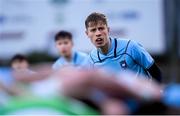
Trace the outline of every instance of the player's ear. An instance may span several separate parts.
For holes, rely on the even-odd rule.
[[[87,28],[85,32],[86,34],[88,37],[88,32]]]

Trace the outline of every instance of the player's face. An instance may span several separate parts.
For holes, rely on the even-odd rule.
[[[15,60],[12,64],[12,68],[15,70],[24,70],[28,69],[29,65],[29,63],[25,60]]]
[[[62,38],[64,39],[60,39],[56,41],[56,47],[61,56],[67,57],[71,55],[72,51],[73,44],[72,41],[67,38]]]
[[[94,22],[89,22],[88,27],[86,30],[86,33],[89,38],[90,38],[92,43],[98,48],[104,47],[104,46],[108,44],[109,40],[108,42],[109,34],[109,29],[105,23],[104,25],[104,23],[100,21],[96,24],[92,23]]]

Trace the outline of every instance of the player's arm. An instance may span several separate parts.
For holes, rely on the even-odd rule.
[[[18,88],[13,85],[9,86],[5,86],[3,83],[3,82],[0,81],[0,89],[1,89],[11,95],[20,95],[20,92]]]
[[[162,82],[162,75],[160,70],[158,66],[154,63],[153,64],[149,69],[146,70],[151,74],[152,78],[153,76],[155,80],[160,83]]]
[[[130,74],[126,72],[127,74],[120,75],[116,75],[107,73],[107,71],[102,71],[97,69],[91,70],[81,70],[64,68],[64,69],[59,72],[57,76],[58,77],[62,77],[61,83],[63,90],[63,94],[69,96],[77,98],[81,98],[92,97],[92,94],[98,95],[102,99],[96,99],[98,97],[94,98],[100,103],[103,99],[107,99],[104,96],[104,94],[112,97],[123,99],[124,98],[132,98],[140,100],[158,99],[161,95],[160,92],[160,86],[152,81],[151,83],[148,82],[150,81],[139,78],[131,78],[136,76],[134,74]],[[141,91],[137,91],[137,89],[139,90]],[[93,91],[96,90],[95,92]]]
[[[141,45],[134,41],[130,41],[132,42],[130,44],[132,45],[131,49],[133,57],[137,63],[143,67],[146,71],[148,71],[153,78],[154,79],[158,82],[161,82],[162,80],[161,72],[157,65],[156,65],[154,60],[151,56]]]
[[[33,72],[25,71],[15,71],[12,73],[15,79],[17,79],[19,81],[27,83],[36,81],[45,79],[49,77],[52,73],[53,72],[54,72],[52,69],[50,64],[40,64],[42,65],[37,65],[31,68],[32,70],[33,68]]]

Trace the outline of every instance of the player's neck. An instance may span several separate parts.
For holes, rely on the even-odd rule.
[[[67,55],[69,56],[64,56],[64,57],[69,63],[72,59],[72,55]]]
[[[107,55],[111,46],[111,42],[108,38],[108,42],[105,44],[106,45],[100,48],[101,53],[106,55],[106,53]]]

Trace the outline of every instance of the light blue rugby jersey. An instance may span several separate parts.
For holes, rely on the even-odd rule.
[[[70,62],[68,61],[63,57],[61,57],[58,59],[56,61],[53,65],[52,67],[55,71],[56,70],[62,67],[67,65],[76,66],[81,66],[85,60],[86,58],[87,60],[87,54],[86,54],[82,52],[73,51],[73,57],[71,61]]]
[[[124,70],[130,70],[134,72],[138,75],[150,76],[149,75],[147,71],[148,68],[151,67],[154,62],[153,58],[150,55],[141,45],[136,42],[132,40],[124,39],[118,38],[120,39],[110,38],[111,43],[111,47],[106,55],[102,54],[100,51],[96,49],[92,50],[90,54],[89,53],[88,63],[85,63],[89,66],[87,67],[102,67],[109,70],[110,71],[119,71],[117,72]]]

